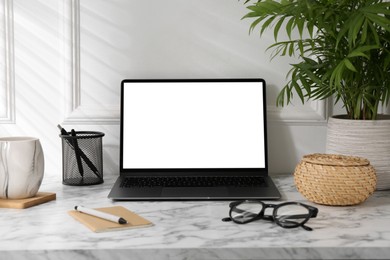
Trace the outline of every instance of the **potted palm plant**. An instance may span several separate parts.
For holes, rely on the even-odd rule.
[[[272,26],[275,42],[268,49],[272,49],[272,57],[286,55],[290,56],[299,55],[300,61],[295,64],[291,64],[291,69],[288,74],[288,82],[282,89],[277,98],[277,105],[282,106],[291,102],[295,95],[304,103],[307,99],[320,100],[332,97],[336,103],[341,102],[346,111],[346,115],[334,116],[328,120],[327,152],[362,156],[370,160],[376,169],[378,180],[377,189],[390,189],[390,116],[378,114],[379,107],[389,105],[390,95],[390,2],[385,0],[278,0],[245,0],[249,12],[243,17],[254,19],[250,27],[250,32],[259,27],[261,34]],[[287,40],[279,40],[281,32],[287,33]]]

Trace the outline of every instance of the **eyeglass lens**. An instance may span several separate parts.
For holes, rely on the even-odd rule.
[[[246,202],[241,203],[231,209],[231,216],[230,216],[235,222],[244,223],[253,219],[260,213],[263,208],[263,204],[254,201],[254,202],[250,201],[246,201]]]
[[[287,204],[289,205],[284,205],[277,208],[274,213],[274,218],[276,222],[279,222],[279,224],[285,227],[295,227],[300,225],[305,222],[305,221],[309,216],[309,210],[301,205],[297,204]]]

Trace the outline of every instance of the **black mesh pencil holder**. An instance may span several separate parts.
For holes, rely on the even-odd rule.
[[[102,138],[105,133],[88,131],[73,131],[67,134],[69,135],[60,135],[62,142],[63,182],[66,185],[79,186],[100,184],[103,183],[103,166],[102,143]]]

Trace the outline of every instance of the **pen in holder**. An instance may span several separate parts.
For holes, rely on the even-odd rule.
[[[63,184],[67,185],[78,186],[99,184],[103,183],[103,167],[102,144],[102,138],[105,133],[89,131],[75,131],[73,128],[71,132],[68,132],[59,125],[58,126],[61,131],[62,146],[63,176]]]

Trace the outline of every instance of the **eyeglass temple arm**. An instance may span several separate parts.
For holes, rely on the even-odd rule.
[[[289,219],[298,219],[307,218],[307,214],[295,215],[288,215],[288,214],[284,216],[288,216]],[[317,217],[315,216],[311,214],[310,213],[310,217]],[[282,216],[284,215],[279,215]]]
[[[302,223],[298,226],[300,226],[306,230],[308,231],[312,231],[313,229],[310,227],[306,225],[304,224],[306,223]],[[297,224],[296,222],[292,221],[285,220],[285,221],[282,222],[284,223]]]

